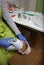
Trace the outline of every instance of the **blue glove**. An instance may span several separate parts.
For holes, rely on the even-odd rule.
[[[25,37],[21,34],[19,34],[17,35],[19,39],[23,41],[27,41],[26,37]]]
[[[22,34],[19,34],[17,35],[19,39],[26,42],[27,44],[31,44],[29,43],[28,43],[27,38],[26,40],[26,36],[25,38]]]
[[[4,39],[0,39],[0,46],[7,48],[7,47],[11,45],[12,44],[7,41],[9,41],[14,38],[2,38]]]

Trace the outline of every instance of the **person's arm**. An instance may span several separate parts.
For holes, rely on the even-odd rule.
[[[13,21],[9,12],[7,8],[6,0],[2,0],[2,13],[3,17],[6,21],[6,22],[11,28],[15,33],[19,39],[25,41],[26,39],[21,33],[16,25]]]
[[[21,33],[16,25],[13,21],[9,12],[7,8],[7,5],[6,0],[2,0],[2,14],[3,18],[7,21],[6,22],[12,29],[15,33],[16,35]]]
[[[10,40],[14,38],[2,38],[4,39],[0,39],[0,46],[3,47],[7,48],[8,47],[12,44],[8,42]]]

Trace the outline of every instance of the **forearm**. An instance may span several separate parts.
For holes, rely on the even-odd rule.
[[[15,33],[17,35],[21,33],[16,25],[13,21],[9,12],[7,8],[7,5],[5,1],[7,0],[2,0],[2,13],[3,17],[6,21],[6,22],[11,28]]]
[[[3,12],[2,10],[3,16],[3,17],[6,21],[6,22],[11,28],[15,33],[20,40],[26,40],[26,39],[21,33],[16,25],[13,21],[11,17],[11,13],[8,12],[10,11],[8,11],[6,2],[3,2],[2,8]],[[2,0],[4,1],[6,0]]]
[[[16,35],[17,35],[21,33],[16,25],[11,19],[7,19],[6,21],[11,28],[14,32]]]

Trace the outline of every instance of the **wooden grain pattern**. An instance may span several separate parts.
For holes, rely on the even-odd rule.
[[[43,33],[32,30],[31,31],[28,29],[23,28],[22,30],[22,26],[21,28],[19,28],[22,32],[27,38],[30,42],[30,45],[32,49],[31,53],[28,55],[22,55],[16,52],[8,61],[9,65],[44,65],[44,61],[43,63],[44,59],[43,61],[44,53],[43,55],[44,51],[43,53],[44,49],[44,34]]]

